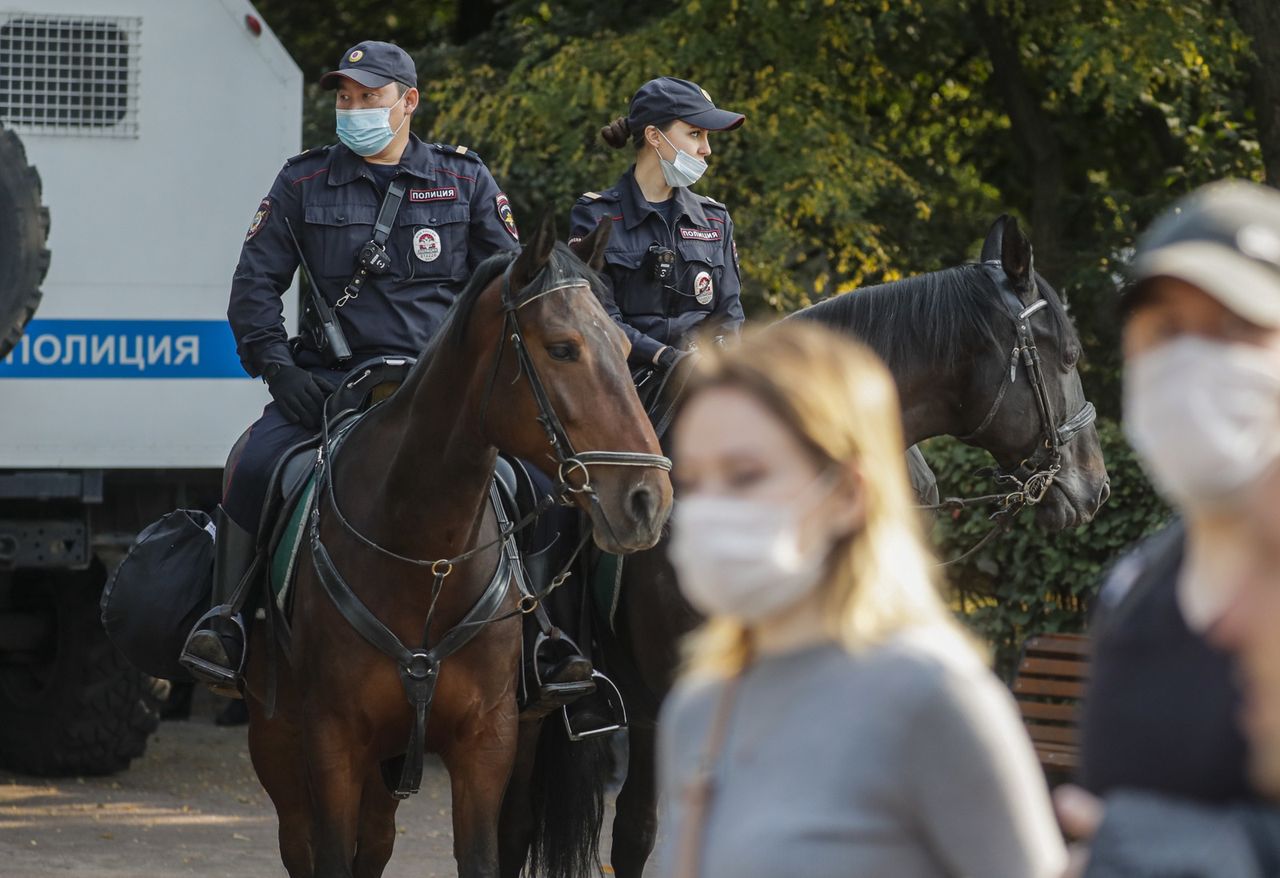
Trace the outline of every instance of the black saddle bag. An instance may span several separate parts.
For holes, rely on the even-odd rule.
[[[101,598],[102,622],[111,641],[137,669],[156,678],[190,683],[193,679],[177,660],[192,626],[208,608],[211,598],[215,543],[212,518],[199,510],[179,510],[169,513],[142,531],[108,582]]]

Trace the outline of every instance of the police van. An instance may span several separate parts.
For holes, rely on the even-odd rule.
[[[28,773],[63,774],[115,772],[140,753],[157,721],[154,682],[132,669],[111,647],[99,624],[98,600],[106,578],[142,527],[176,507],[208,508],[218,501],[223,462],[233,442],[269,401],[264,386],[242,370],[225,316],[231,275],[254,211],[285,158],[300,151],[302,88],[301,71],[246,0],[0,0],[0,763]]]

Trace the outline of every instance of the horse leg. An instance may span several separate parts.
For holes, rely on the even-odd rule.
[[[460,878],[496,878],[499,874],[498,825],[504,797],[517,752],[518,726],[514,699],[505,699],[489,711],[465,722],[440,754],[449,772],[451,784],[454,833],[454,852]]]
[[[539,737],[544,720],[540,719],[519,723],[516,755],[513,769],[504,797],[499,824],[499,852],[500,874],[505,878],[518,878],[526,863],[536,830],[532,798],[532,781]]]
[[[653,848],[657,831],[656,785],[655,768],[655,726],[649,723],[637,722],[629,726],[629,751],[627,775],[616,801],[616,813],[611,854],[611,863],[618,878],[640,878],[644,870],[645,863]]]
[[[315,878],[353,878],[352,867],[356,852],[362,793],[369,767],[361,764],[359,751],[340,724],[331,717],[318,716],[311,720],[306,736],[306,754],[309,781],[314,803],[312,826],[315,857]]]
[[[376,768],[367,775],[361,795],[360,818],[353,869],[355,878],[380,878],[392,854],[396,833],[395,815],[399,804],[398,800],[388,792],[380,771]]]
[[[313,873],[310,796],[306,766],[302,757],[297,732],[278,716],[270,720],[266,719],[261,705],[254,698],[248,698],[249,717],[248,742],[251,759],[259,779],[275,806],[278,818],[278,839],[282,861],[290,878],[310,878]]]

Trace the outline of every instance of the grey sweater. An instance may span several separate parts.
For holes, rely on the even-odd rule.
[[[951,633],[916,630],[854,656],[831,644],[763,660],[748,669],[740,685],[724,749],[712,770],[713,790],[703,838],[699,878],[832,878],[1045,878],[1057,875],[1065,863],[1065,850],[1052,816],[1043,779],[1009,693],[977,659],[950,639]],[[700,680],[680,683],[664,707],[659,731],[660,839],[652,876],[672,876],[687,815],[689,782],[705,754],[709,727],[725,682]]]

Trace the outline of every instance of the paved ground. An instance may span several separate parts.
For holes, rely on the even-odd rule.
[[[72,778],[54,782],[0,772],[0,876],[7,878],[50,878],[70,875],[115,878],[190,876],[284,876],[277,853],[275,812],[252,771],[247,752],[244,728],[219,728],[210,720],[222,703],[198,697],[191,721],[163,723],[149,744],[146,755],[127,772],[108,778]],[[401,805],[397,819],[400,835],[386,875],[395,878],[454,875],[447,778],[440,763],[429,760],[422,794]]]

